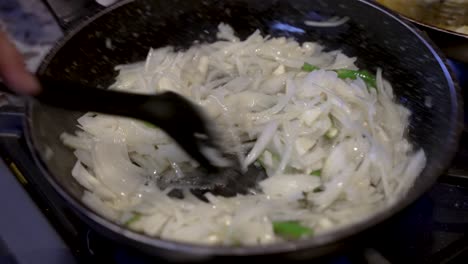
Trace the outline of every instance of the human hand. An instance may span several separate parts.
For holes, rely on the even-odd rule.
[[[0,30],[0,77],[7,86],[11,88],[15,92],[21,94],[32,95],[37,93],[40,91],[40,87],[39,83],[35,77],[26,68],[21,55],[12,43],[8,39],[5,33]]]

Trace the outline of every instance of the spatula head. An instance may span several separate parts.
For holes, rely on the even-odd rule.
[[[172,92],[165,92],[144,104],[143,110],[146,121],[151,121],[165,131],[193,158],[200,164],[199,168],[183,172],[184,176],[180,177],[173,170],[165,174],[158,180],[158,186],[162,189],[170,187],[174,188],[170,195],[176,197],[183,198],[182,189],[189,189],[196,196],[202,200],[207,200],[203,195],[207,192],[227,197],[231,197],[240,194],[251,194],[260,191],[257,184],[261,180],[266,178],[266,174],[262,167],[251,165],[245,171],[235,156],[227,154],[220,146],[217,136],[214,132],[213,125],[205,116],[202,110],[187,99],[180,95]]]
[[[243,195],[254,194],[261,192],[258,183],[268,177],[262,167],[258,165],[253,164],[245,170],[241,170],[239,166],[226,167],[214,173],[210,173],[203,168],[195,169],[185,172],[183,177],[179,177],[175,172],[171,171],[165,174],[158,179],[157,184],[159,188],[164,189],[169,187],[174,188],[169,194],[171,197],[183,198],[183,189],[188,189],[193,194],[201,200],[207,201],[204,195],[208,192],[218,196],[231,197],[241,194]]]
[[[217,137],[213,130],[213,125],[200,108],[184,97],[174,92],[164,92],[164,93],[154,96],[142,105],[140,110],[143,114],[141,117],[159,127],[174,139],[179,145],[185,151],[205,169],[210,173],[214,173],[222,168],[231,166],[228,160],[222,158],[223,151],[217,141]]]

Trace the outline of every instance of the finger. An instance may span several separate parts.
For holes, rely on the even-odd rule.
[[[6,36],[6,34],[0,31],[0,76],[4,82],[16,92],[22,94],[37,94],[40,90],[40,86],[37,80],[26,68],[22,57],[15,47],[8,39]]]

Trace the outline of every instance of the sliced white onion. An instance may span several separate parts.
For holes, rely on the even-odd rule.
[[[345,23],[349,20],[349,17],[345,17],[338,19],[336,18],[338,17],[334,17],[326,21],[309,21],[311,20],[304,21],[304,24],[308,26],[321,27],[336,27],[341,25]]]

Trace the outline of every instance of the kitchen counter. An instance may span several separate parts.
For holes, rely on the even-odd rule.
[[[8,34],[11,40],[13,41],[24,56],[29,70],[35,71],[44,57],[56,41],[62,36],[62,32],[56,22],[54,18],[41,0],[0,0],[0,25]]]

